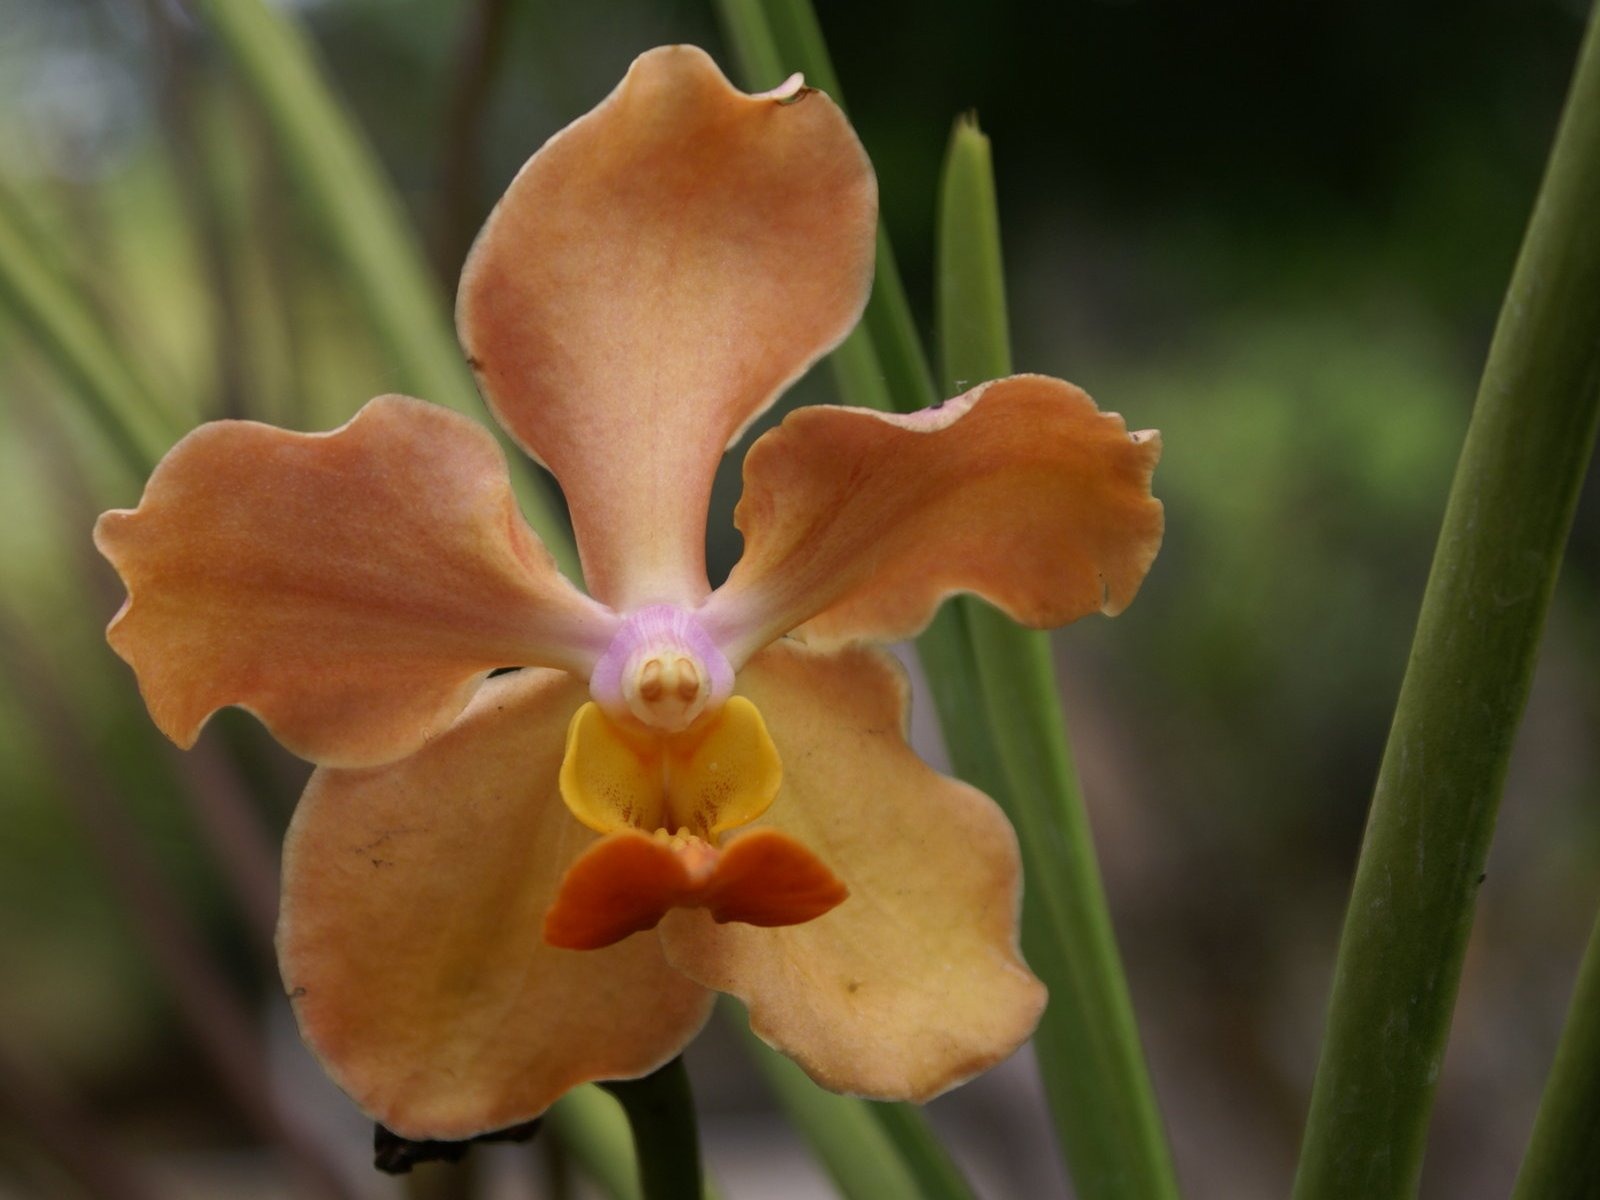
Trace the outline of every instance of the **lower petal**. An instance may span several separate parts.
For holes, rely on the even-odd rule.
[[[812,920],[840,904],[848,894],[842,884],[807,848],[790,836],[770,828],[751,830],[721,850],[694,836],[670,837],[627,828],[607,835],[581,855],[567,872],[543,924],[544,937],[551,945],[574,950],[590,950],[609,946],[632,934],[653,928],[675,907],[704,907],[718,923],[736,921],[762,926],[792,925]]]
[[[716,871],[704,889],[702,904],[718,923],[741,922],[754,926],[773,927],[797,925],[816,919],[841,904],[849,894],[843,883],[806,847],[793,837],[773,828],[756,828],[737,836],[723,852]]]
[[[606,836],[578,858],[565,876],[543,923],[543,936],[550,945],[573,950],[593,950],[612,945],[632,934],[655,928],[664,915],[695,890],[694,869],[666,840],[634,829],[623,829]]]
[[[1016,840],[1004,817],[988,797],[923,765],[903,739],[904,685],[896,665],[883,653],[860,646],[828,654],[781,642],[758,654],[739,676],[739,689],[761,709],[786,768],[783,791],[756,828],[785,831],[809,849],[850,891],[843,903],[815,920],[779,929],[719,923],[705,910],[675,910],[659,926],[669,960],[693,979],[739,997],[749,1006],[752,1029],[829,1089],[881,1099],[926,1100],[1007,1057],[1034,1029],[1046,996],[1017,953],[1020,870]]]
[[[370,1116],[407,1138],[461,1139],[535,1118],[566,1091],[582,1082],[642,1075],[676,1055],[707,1019],[710,995],[668,966],[655,936],[634,936],[604,950],[577,952],[547,946],[541,926],[563,872],[596,838],[570,817],[558,794],[557,777],[567,723],[586,695],[581,680],[553,671],[527,670],[488,681],[452,729],[401,763],[369,770],[318,770],[295,815],[285,848],[283,905],[278,940],[281,970],[306,1041],[336,1080]]]

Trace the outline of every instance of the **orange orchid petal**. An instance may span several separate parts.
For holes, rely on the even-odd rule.
[[[1161,542],[1162,505],[1150,496],[1150,479],[1161,448],[1154,432],[1129,434],[1120,416],[1100,412],[1082,390],[1060,380],[1025,374],[985,384],[935,409],[904,416],[835,407],[803,407],[755,443],[744,462],[745,489],[735,519],[745,539],[745,555],[701,614],[736,663],[775,637],[798,628],[805,639],[819,643],[908,637],[924,627],[943,598],[957,591],[976,592],[1027,625],[1049,628],[1098,610],[1115,615],[1131,601]]]
[[[413,399],[388,395],[368,403],[348,424],[327,434],[296,434],[249,421],[207,424],[181,440],[156,467],[138,509],[106,512],[95,528],[96,545],[122,575],[130,598],[107,631],[112,647],[134,667],[152,717],[169,738],[187,748],[214,710],[236,704],[256,713],[291,751],[324,765],[365,766],[399,758],[451,723],[490,669],[529,664],[588,669],[616,627],[617,619],[568,584],[516,510],[503,456],[488,432],[462,416]]]
[[[864,307],[871,277],[876,217],[876,181],[860,144],[836,105],[819,92],[749,97],[731,86],[703,50],[677,45],[640,55],[619,87],[600,106],[553,137],[523,168],[487,222],[466,265],[457,304],[457,328],[489,402],[512,435],[556,474],[569,501],[588,585],[594,595],[622,611],[653,601],[692,605],[705,596],[704,529],[712,477],[724,448],[783,388],[849,331]]]
[[[825,1088],[881,1099],[925,1100],[1009,1055],[1032,1032],[1044,1003],[1044,989],[1022,963],[1017,950],[1020,869],[1015,835],[993,802],[970,787],[935,773],[903,741],[904,683],[892,659],[866,646],[825,653],[785,641],[760,652],[740,674],[740,689],[760,707],[787,768],[783,792],[758,827],[786,832],[810,850],[850,891],[843,904],[812,921],[778,929],[719,923],[706,910],[675,910],[659,926],[669,960],[693,979],[745,1000],[755,1033],[796,1060]]]
[[[655,936],[633,937],[607,949],[578,953],[547,946],[541,928],[561,876],[595,838],[569,816],[556,791],[566,722],[586,696],[582,681],[556,671],[527,670],[489,680],[451,730],[398,764],[358,771],[316,771],[291,825],[285,849],[283,903],[278,940],[281,970],[306,1040],[336,1081],[374,1118],[407,1138],[461,1139],[531,1119],[577,1083],[647,1073],[679,1052],[708,1016],[710,995],[667,966]]]
[[[719,923],[740,922],[766,927],[793,925],[811,921],[836,907],[846,899],[848,890],[820,859],[796,839],[774,828],[755,828],[733,839],[722,853],[715,872],[703,888],[701,903]]]

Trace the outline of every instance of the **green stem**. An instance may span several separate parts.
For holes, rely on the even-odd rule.
[[[856,1200],[972,1200],[973,1192],[963,1173],[936,1137],[920,1108],[911,1104],[870,1102],[825,1091],[817,1086],[795,1063],[770,1048],[751,1032],[744,1007],[726,996],[719,1007],[728,1027],[734,1031],[783,1108],[804,1135],[844,1196]]]
[[[1295,1194],[1300,1199],[1412,1196],[1420,1174],[1426,1131],[1478,889],[1514,736],[1526,701],[1541,631],[1600,415],[1600,70],[1600,24],[1592,22],[1526,238],[1501,313],[1450,496],[1371,810],[1337,961],[1327,1031],[1313,1093]]]
[[[739,1024],[752,1059],[778,1101],[813,1150],[845,1200],[924,1200],[918,1174],[899,1152],[887,1129],[866,1114],[867,1102],[827,1092],[815,1085],[795,1063],[762,1045],[748,1029],[741,1012]]]
[[[617,1101],[598,1086],[584,1085],[566,1093],[547,1113],[547,1123],[582,1170],[610,1200],[641,1200],[638,1173],[630,1167],[633,1159],[628,1120]]]
[[[921,1200],[972,1200],[974,1193],[968,1180],[940,1140],[920,1108],[909,1103],[872,1103],[857,1101],[871,1115],[893,1143],[912,1174]]]
[[[1596,923],[1586,951],[1550,1077],[1542,1098],[1529,1147],[1517,1180],[1514,1200],[1570,1200],[1600,1195],[1600,1051],[1600,921]]]
[[[632,1131],[643,1200],[702,1200],[702,1178],[694,1109],[688,1074],[679,1057],[654,1072],[638,1079],[606,1083],[602,1086],[620,1101]]]
[[[950,606],[971,650],[962,674],[976,679],[990,745],[951,748],[958,767],[979,752],[999,765],[979,767],[975,781],[992,786],[1018,828],[1027,881],[1022,943],[1029,961],[1051,990],[1035,1047],[1063,1149],[1080,1195],[1100,1197],[1159,1197],[1177,1194],[1171,1163],[1145,1064],[1095,855],[1081,789],[1065,731],[1048,635],[1019,628],[1001,612],[965,598]],[[939,328],[945,386],[950,393],[1012,372],[998,213],[989,143],[972,119],[961,119],[953,130],[943,174],[939,218]],[[940,695],[945,728],[961,725],[964,697],[947,690]]]

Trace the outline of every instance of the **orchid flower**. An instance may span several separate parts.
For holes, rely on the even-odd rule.
[[[107,637],[134,669],[154,721],[185,748],[220,706],[243,706],[316,768],[286,837],[278,947],[283,978],[307,1044],[365,1112],[406,1137],[459,1139],[531,1119],[577,1083],[644,1074],[677,1055],[705,1022],[716,990],[744,1000],[753,1029],[828,1088],[875,1098],[925,1100],[1008,1056],[1034,1029],[1046,995],[1017,952],[1020,869],[1015,835],[991,799],[923,764],[906,742],[907,684],[881,643],[914,635],[948,594],[971,591],[1035,628],[1125,607],[1157,552],[1163,516],[1148,487],[1160,445],[1061,380],[1025,375],[999,380],[909,417],[823,405],[798,410],[750,447],[736,519],[745,552],[722,587],[709,588],[704,548],[712,476],[726,447],[861,316],[872,278],[876,177],[840,109],[796,79],[772,94],[739,93],[700,49],[668,46],[642,55],[607,100],[549,140],[519,173],[482,230],[460,280],[457,328],[484,395],[511,438],[552,472],[566,494],[589,595],[567,581],[518,513],[499,446],[472,420],[415,399],[384,395],[332,433],[298,434],[243,420],[206,424],[175,445],[153,474],[138,508],[104,514],[95,538],[129,589]]]

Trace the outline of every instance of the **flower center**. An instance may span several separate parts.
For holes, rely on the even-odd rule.
[[[629,711],[646,725],[666,730],[680,730],[688,726],[704,709],[710,692],[703,665],[693,655],[669,649],[661,652],[642,652],[635,655],[623,672],[621,687]]]
[[[733,691],[733,669],[715,641],[691,612],[672,606],[656,604],[629,615],[598,662],[591,677],[591,695],[611,717],[626,722],[628,717],[651,730],[668,733],[679,733],[721,705]]]
[[[591,674],[591,700],[572,719],[558,781],[561,797],[578,822],[602,835],[569,868],[545,917],[544,936],[549,945],[576,950],[601,948],[657,924],[671,908],[705,908],[717,922],[738,921],[768,927],[814,920],[843,901],[847,890],[820,859],[796,839],[773,828],[747,829],[724,844],[722,834],[753,822],[769,808],[781,787],[782,763],[758,709],[745,697],[732,695],[734,672],[720,648],[692,613],[669,606],[653,606],[629,615]]]

